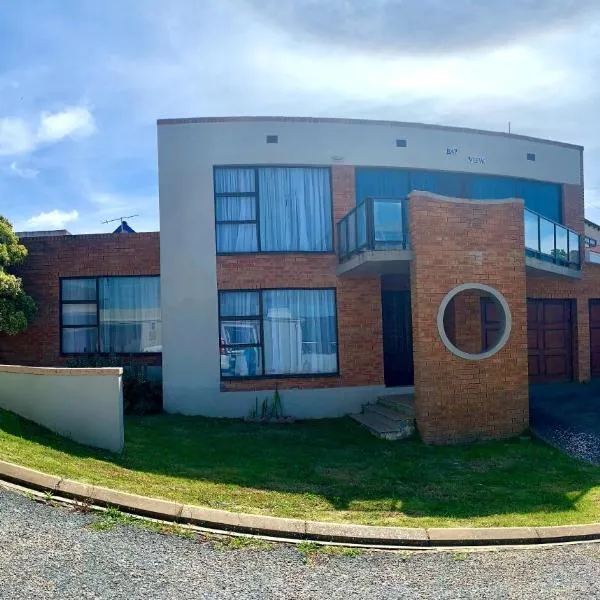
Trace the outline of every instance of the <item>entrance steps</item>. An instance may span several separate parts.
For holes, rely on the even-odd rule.
[[[406,439],[415,433],[414,396],[406,394],[381,395],[375,403],[363,405],[363,412],[350,415],[353,419],[365,427],[373,434],[383,439],[392,440]]]

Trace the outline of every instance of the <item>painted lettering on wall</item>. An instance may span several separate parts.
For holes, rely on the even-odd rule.
[[[447,147],[447,149],[446,154],[454,156],[455,155],[458,153],[458,148],[454,147]]]
[[[480,156],[468,156],[468,160],[470,164],[474,164],[485,165],[485,158]]]

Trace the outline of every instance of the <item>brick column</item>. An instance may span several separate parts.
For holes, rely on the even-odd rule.
[[[420,434],[426,443],[451,443],[482,439],[504,438],[520,433],[528,425],[528,390],[523,205],[521,200],[499,201],[472,201],[447,198],[415,191],[410,197],[409,215],[410,237],[414,256],[411,268],[411,286],[413,318],[413,344],[415,371],[415,407]],[[438,309],[445,295],[456,286],[464,283],[480,283],[493,287],[505,297],[512,314],[512,331],[507,343],[498,353],[487,359],[473,361],[458,357],[445,347],[439,335],[436,322]],[[457,317],[455,324],[457,330],[463,325]]]

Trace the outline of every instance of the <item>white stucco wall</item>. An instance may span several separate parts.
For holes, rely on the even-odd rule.
[[[158,128],[158,153],[161,243],[161,294],[163,341],[163,382],[165,411],[191,414],[209,414],[217,416],[245,416],[248,410],[244,394],[220,393],[213,179],[213,165],[271,164],[276,165],[328,165],[336,164],[433,169],[519,177],[560,183],[581,184],[582,148],[571,145],[484,132],[408,124],[254,119],[246,120],[190,122],[160,121]],[[316,416],[333,416],[328,411],[337,414],[345,396],[341,389],[319,390],[319,402],[329,403],[330,407],[312,406]],[[308,401],[300,389],[286,395],[299,401],[298,410],[305,412],[301,403]],[[266,135],[279,135],[278,144],[266,144]],[[407,139],[407,148],[396,148],[396,139]],[[348,413],[354,409],[356,400],[347,396]],[[526,153],[536,153],[536,161],[526,161]],[[364,388],[369,397],[373,388]]]
[[[78,369],[60,368],[26,367],[0,364],[0,407],[42,425],[59,434],[84,444],[118,452],[124,448],[124,434],[121,368]]]

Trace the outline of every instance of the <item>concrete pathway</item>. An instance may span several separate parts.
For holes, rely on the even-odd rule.
[[[600,598],[600,545],[594,543],[550,548],[469,553],[458,550],[441,553],[362,553],[357,556],[332,556],[302,552],[293,546],[277,545],[267,548],[224,549],[212,540],[201,538],[185,539],[172,535],[161,535],[130,526],[118,526],[107,531],[96,531],[91,526],[97,517],[39,504],[23,496],[0,489],[0,599],[20,600],[53,599],[146,599],[260,599],[329,600],[348,599],[507,599],[512,598],[561,599]]]
[[[587,384],[547,384],[530,386],[530,426],[542,437],[571,455],[596,464],[600,464],[600,381]]]

